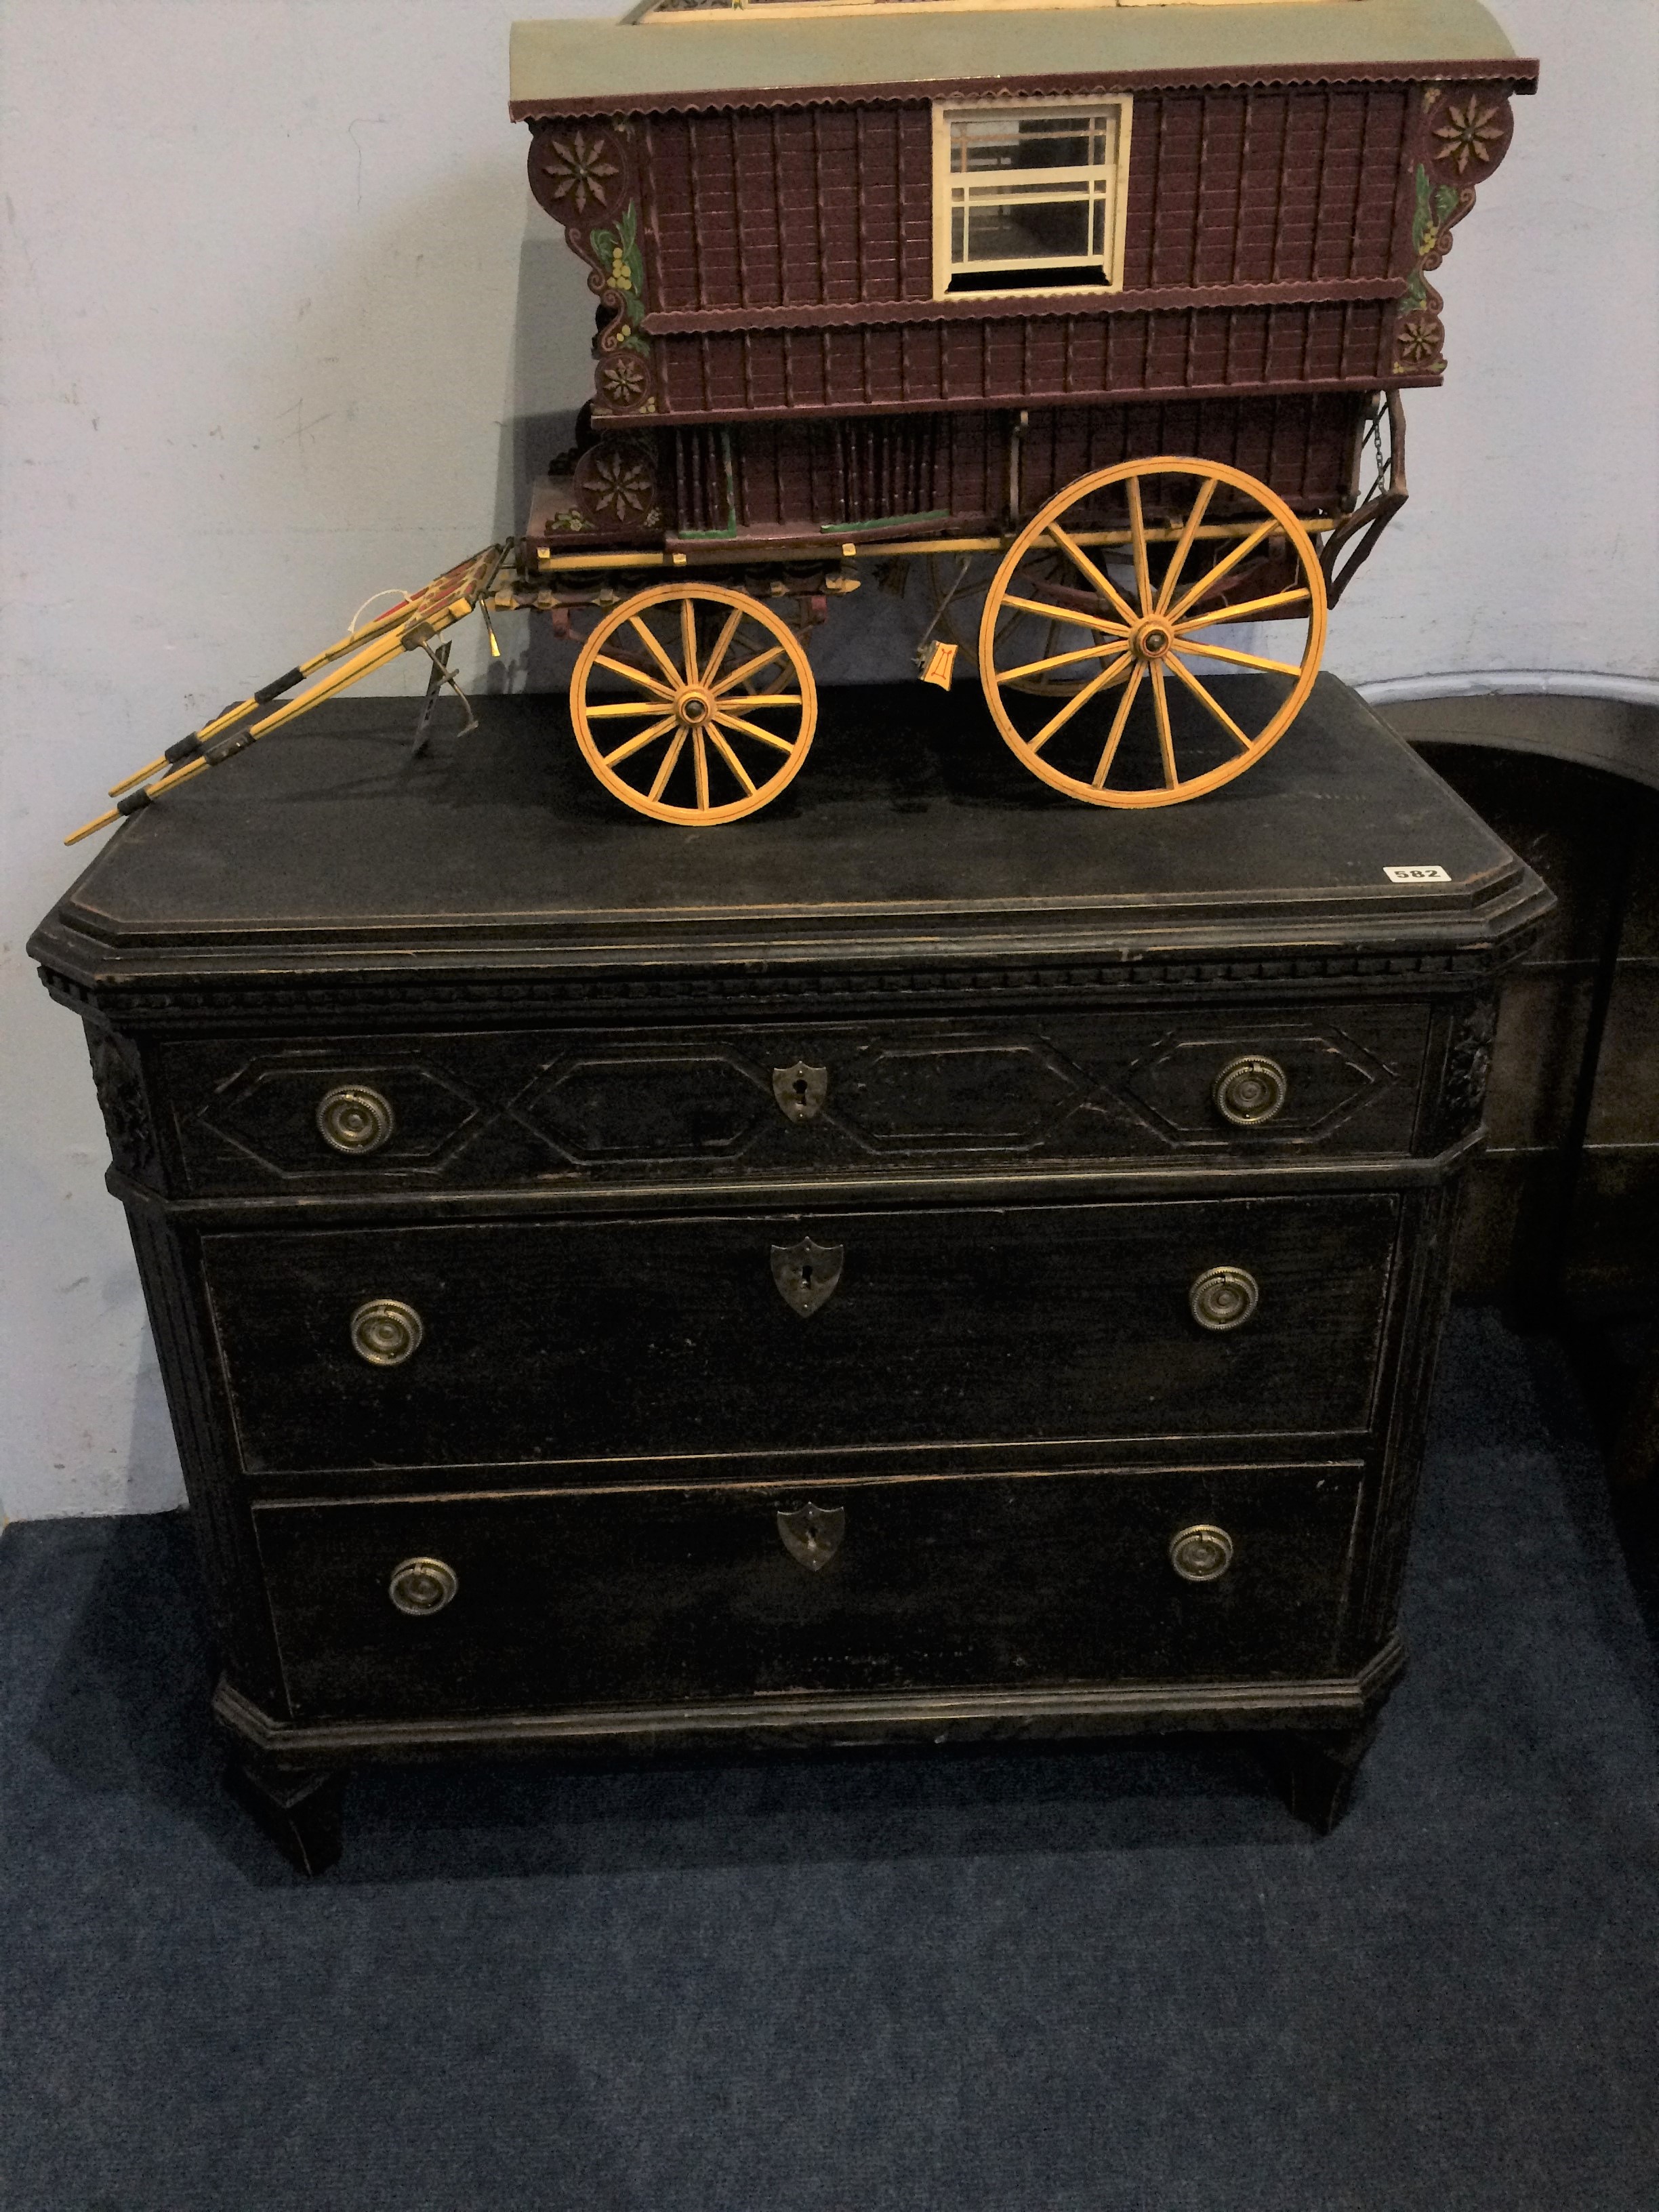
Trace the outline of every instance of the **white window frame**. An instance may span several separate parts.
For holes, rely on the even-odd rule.
[[[1130,94],[1105,94],[1081,99],[1046,98],[1026,100],[954,100],[933,104],[934,298],[989,300],[1121,289],[1127,208],[1127,185],[1133,100]],[[1030,117],[1099,116],[1110,110],[1116,115],[1116,143],[1111,162],[1100,167],[1003,172],[1010,179],[1023,175],[1063,185],[1103,176],[1110,178],[1104,255],[1082,255],[1068,265],[1101,268],[1103,282],[1084,288],[1076,283],[988,284],[951,291],[951,277],[959,272],[951,261],[953,176],[951,169],[951,123],[960,118],[988,116],[1013,125]],[[1042,263],[1022,262],[1007,264],[1010,275],[1019,268],[1041,269]],[[994,276],[996,269],[980,264],[981,273]]]

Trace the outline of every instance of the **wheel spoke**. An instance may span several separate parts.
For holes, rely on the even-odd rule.
[[[1164,672],[1161,665],[1154,662],[1150,666],[1158,732],[1166,785],[1172,789],[1177,787],[1179,778],[1176,763]]]
[[[1054,655],[1011,669],[999,672],[1000,681],[1008,682],[1085,660],[1103,658],[1121,650],[1115,641]]]
[[[642,640],[662,669],[672,689],[678,690],[682,682],[681,674],[653,633],[637,616],[629,616],[629,624]]]
[[[1012,580],[1016,582],[1025,577],[1032,589],[1056,580],[1054,576],[1034,573],[1038,567],[1057,571],[1060,565],[1059,556],[1051,550],[1048,550],[1038,562],[1023,562]],[[1005,593],[994,632],[994,645],[999,646],[1018,625],[1022,619],[1021,603]]]
[[[1218,485],[1218,479],[1212,477],[1206,480],[1198,493],[1181,537],[1176,546],[1158,596],[1156,612],[1166,612],[1201,522]]]
[[[787,647],[780,642],[756,655],[718,684],[710,687],[711,695],[716,696],[724,696],[757,670],[785,655]]]
[[[1301,673],[1301,664],[1292,664],[1215,646],[1200,643],[1183,637],[1178,641],[1178,650],[1249,668],[1295,677]]]
[[[1051,521],[1047,527],[1048,534],[1090,581],[1091,585],[1118,612],[1123,622],[1133,629],[1140,618],[1117,588],[1058,522]]]
[[[799,694],[775,693],[772,694],[757,693],[744,693],[741,702],[749,709],[765,707],[800,706],[801,701]]]
[[[694,764],[697,808],[700,812],[710,811],[708,754],[703,729],[698,726],[693,730]]]
[[[648,793],[649,799],[657,801],[666,787],[684,749],[688,733],[685,728],[681,726],[666,752]]]
[[[722,712],[715,718],[723,729],[738,732],[786,754],[792,754],[795,748],[793,741],[779,737],[760,726],[727,712]]]
[[[1208,711],[1228,732],[1246,752],[1252,750],[1254,742],[1218,702],[1206,687],[1175,656],[1170,655],[1168,665]]]
[[[1131,672],[1092,780],[1093,787],[1103,788],[1127,726],[1129,714],[1146,673],[1146,664],[1138,664]]]
[[[1037,734],[1025,742],[1027,750],[1036,753],[1093,696],[1121,676],[1133,664],[1132,655],[1124,653],[1079,690]]]
[[[1235,545],[1231,550],[1195,585],[1189,589],[1176,605],[1169,611],[1171,623],[1179,623],[1190,608],[1280,526],[1271,516]]]
[[[602,653],[595,655],[595,665],[627,678],[632,683],[659,698],[666,701],[673,697],[673,688],[660,683],[635,665],[624,663]]]
[[[1307,589],[1300,587],[1223,609],[1212,614],[1201,614],[1192,618],[1194,627],[1205,628],[1218,624],[1252,619],[1275,611],[1310,603],[1310,594]]]
[[[588,705],[586,709],[588,719],[630,717],[642,715],[661,715],[667,702],[663,697],[654,697],[643,702],[625,703],[606,702]]]
[[[696,611],[694,599],[689,594],[681,600],[681,638],[685,683],[696,686],[700,679],[696,651]]]
[[[1127,632],[1123,624],[1077,611],[1065,610],[1051,604],[1007,594],[1001,604],[1029,613],[1048,617],[1056,622],[1095,629],[1117,639],[1126,638]]]
[[[612,766],[659,739],[674,726],[676,718],[672,714],[603,757],[607,766]]]
[[[731,611],[702,670],[702,682],[706,685],[710,684],[724,659],[743,618],[743,609],[737,608]]]
[[[1130,520],[1136,581],[1142,615],[1150,615],[1154,610],[1151,583],[1146,531],[1139,477],[1132,476],[1127,479],[1126,489]]]
[[[729,769],[740,782],[747,794],[752,795],[757,787],[718,726],[711,723],[708,727],[708,736],[719,750]]]

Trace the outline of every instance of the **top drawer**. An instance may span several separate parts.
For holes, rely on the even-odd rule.
[[[1383,1002],[1285,1010],[1042,1015],[1027,1026],[988,1022],[488,1032],[365,1039],[175,1042],[155,1050],[162,1112],[183,1188],[201,1194],[326,1188],[485,1188],[534,1183],[772,1179],[921,1167],[1074,1164],[1128,1159],[1406,1152],[1413,1145],[1429,1028],[1425,1006]]]

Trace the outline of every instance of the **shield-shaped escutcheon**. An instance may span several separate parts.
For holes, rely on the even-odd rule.
[[[809,1236],[792,1246],[774,1246],[771,1249],[771,1270],[778,1291],[790,1308],[803,1318],[810,1317],[823,1305],[837,1287],[844,1263],[845,1248],[841,1245],[821,1245]]]
[[[789,1066],[773,1069],[772,1085],[775,1099],[786,1117],[801,1122],[814,1118],[826,1103],[829,1079],[828,1069],[799,1060]]]
[[[826,1566],[840,1550],[845,1533],[846,1510],[843,1507],[823,1508],[810,1501],[793,1510],[779,1510],[776,1517],[781,1539],[789,1555],[807,1569],[815,1572]]]

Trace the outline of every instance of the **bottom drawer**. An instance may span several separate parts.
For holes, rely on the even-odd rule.
[[[256,1507],[255,1521],[292,1711],[296,1720],[434,1717],[826,1692],[1182,1680],[1304,1678],[1332,1672],[1362,1480],[1357,1466],[872,1480],[796,1487],[641,1488]],[[1212,1528],[1224,1536],[1177,1542],[1184,1530]]]

